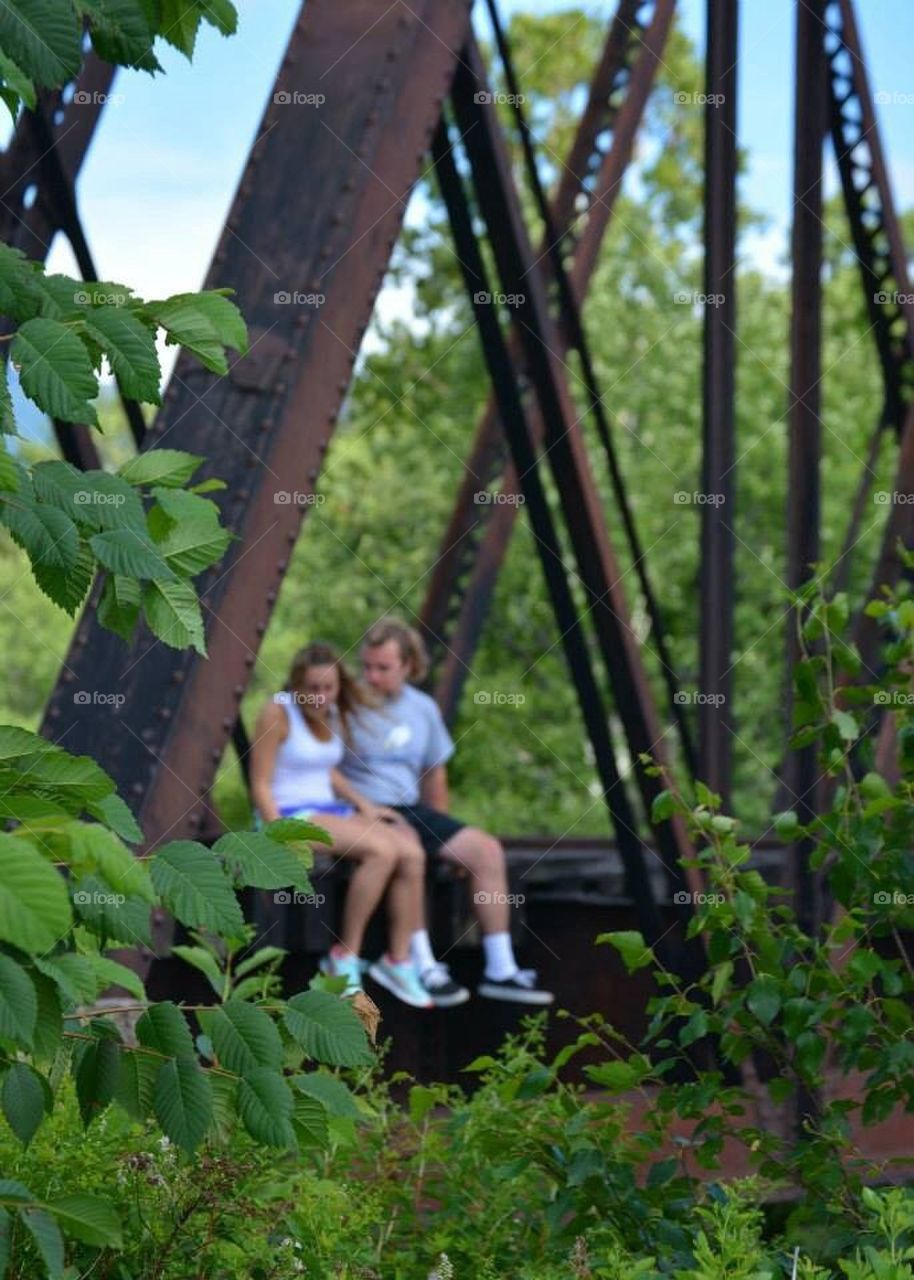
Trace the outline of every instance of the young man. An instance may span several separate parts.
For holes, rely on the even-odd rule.
[[[554,995],[538,986],[535,970],[521,970],[516,963],[509,928],[508,886],[504,851],[497,838],[450,815],[446,765],[455,748],[435,701],[412,684],[425,676],[427,660],[422,639],[414,629],[395,621],[381,621],[366,634],[361,652],[364,680],[383,701],[378,710],[362,708],[351,722],[351,739],[339,769],[369,800],[397,811],[416,830],[429,858],[437,856],[461,866],[469,879],[474,909],[482,934],[485,968],[478,995],[533,1005],[551,1004]],[[435,1004],[445,1007],[463,1003],[470,994],[452,980],[446,966],[435,961],[426,929],[412,935],[411,955]]]

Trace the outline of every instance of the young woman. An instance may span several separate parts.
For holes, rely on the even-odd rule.
[[[419,1008],[430,1008],[433,1002],[421,984],[410,954],[410,937],[421,924],[424,912],[424,852],[415,834],[401,823],[393,825],[384,818],[396,816],[366,798],[338,773],[353,712],[367,700],[331,645],[314,643],[299,652],[293,659],[286,690],[274,695],[261,711],[251,752],[252,793],[259,819],[265,823],[288,815],[310,819],[325,828],[334,839],[330,852],[357,862],[345,899],[341,937],[321,962],[322,971],[347,977],[346,995],[361,988],[361,953],[366,925],[386,893],[389,916],[388,953],[368,968],[371,977],[407,1004]]]

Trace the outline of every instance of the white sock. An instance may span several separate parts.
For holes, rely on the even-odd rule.
[[[494,981],[501,981],[511,977],[518,971],[509,931],[486,934],[482,938],[485,960],[485,977]]]
[[[428,933],[426,929],[421,929],[412,933],[410,941],[410,956],[420,974],[427,970],[436,963],[434,954],[432,950]]]

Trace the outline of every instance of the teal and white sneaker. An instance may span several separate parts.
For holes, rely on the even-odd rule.
[[[426,1009],[434,1007],[434,1001],[423,985],[414,964],[409,961],[394,963],[385,955],[369,966],[368,972],[371,978],[409,1006]]]
[[[330,952],[319,961],[319,968],[321,972],[330,976],[344,976],[347,980],[347,984],[342,993],[346,997],[363,990],[362,981],[362,973],[363,963],[359,957],[349,954],[340,956]]]

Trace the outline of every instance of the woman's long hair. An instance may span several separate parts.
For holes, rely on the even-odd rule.
[[[287,682],[287,689],[294,695],[305,717],[321,738],[324,726],[317,717],[309,714],[308,703],[304,701],[306,676],[309,669],[315,666],[332,666],[336,668],[339,679],[339,691],[336,703],[344,739],[349,739],[351,718],[360,707],[375,706],[375,700],[346,667],[339,652],[331,645],[323,642],[314,642],[299,650],[293,657]]]

